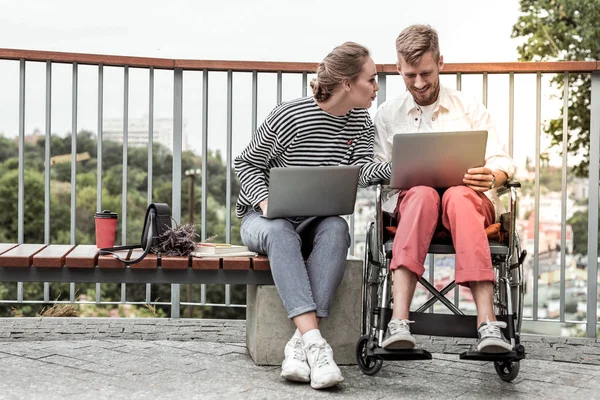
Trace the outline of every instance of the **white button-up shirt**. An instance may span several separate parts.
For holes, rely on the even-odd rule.
[[[429,121],[423,121],[421,109],[408,90],[401,97],[389,100],[383,103],[378,109],[374,119],[376,133],[374,147],[375,161],[391,161],[393,136],[397,134],[428,132],[478,130],[484,130],[488,132],[486,152],[485,154],[486,162],[485,166],[493,170],[502,170],[510,180],[515,173],[515,166],[513,161],[508,155],[498,138],[495,126],[486,108],[474,98],[470,98],[459,91],[441,86],[438,98]],[[394,212],[398,197],[398,191],[386,191],[384,201],[383,210],[390,213]],[[495,189],[485,192],[495,205],[499,204]]]

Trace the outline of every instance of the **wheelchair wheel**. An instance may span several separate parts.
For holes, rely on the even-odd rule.
[[[373,222],[368,227],[366,238],[365,261],[365,269],[363,277],[363,290],[362,294],[363,298],[362,318],[362,329],[361,334],[364,335],[370,333],[374,323],[373,311],[378,302],[379,286],[379,258],[376,241],[374,231],[375,227]]]
[[[359,340],[356,347],[356,357],[357,363],[364,374],[369,375],[374,375],[378,373],[381,369],[383,364],[383,360],[376,358],[367,356],[367,347],[369,343],[369,335],[363,335]]]
[[[494,366],[497,374],[503,381],[510,382],[516,378],[519,372],[520,368],[520,361],[495,361]]]

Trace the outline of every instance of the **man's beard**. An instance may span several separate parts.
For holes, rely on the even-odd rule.
[[[432,85],[431,94],[427,98],[422,101],[422,103],[417,102],[419,105],[424,106],[428,106],[434,103],[439,95],[440,86],[439,81],[434,85]],[[417,97],[413,95],[413,97],[415,97],[416,98]],[[417,95],[419,94],[417,91]]]

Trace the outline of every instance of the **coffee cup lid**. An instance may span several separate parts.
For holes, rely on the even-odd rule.
[[[96,212],[95,214],[95,218],[118,218],[118,214],[110,211],[111,210],[104,210],[101,212]]]

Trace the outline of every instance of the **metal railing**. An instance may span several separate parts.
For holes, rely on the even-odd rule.
[[[102,210],[102,172],[104,101],[105,84],[104,71],[107,66],[123,69],[123,99],[122,244],[127,241],[128,142],[130,69],[145,69],[148,74],[148,202],[152,202],[153,152],[153,139],[155,112],[155,70],[171,70],[173,79],[172,193],[171,204],[174,220],[182,221],[181,211],[184,89],[184,72],[196,71],[202,73],[201,100],[201,176],[202,180],[201,239],[205,241],[207,229],[208,192],[209,110],[209,88],[211,73],[223,71],[226,75],[225,111],[226,125],[225,163],[226,170],[225,241],[231,241],[232,223],[231,216],[232,202],[234,122],[242,112],[233,108],[235,75],[251,74],[249,131],[255,131],[259,120],[259,79],[263,74],[276,76],[275,91],[272,95],[277,104],[284,99],[284,77],[300,75],[300,94],[306,96],[309,78],[316,68],[317,63],[253,62],[161,59],[4,49],[0,49],[0,63],[15,59],[19,64],[19,91],[18,100],[19,116],[18,141],[19,145],[18,228],[18,243],[24,242],[24,166],[26,69],[29,63],[45,63],[46,70],[45,117],[45,163],[49,166],[52,119],[52,69],[55,64],[67,64],[72,66],[72,88],[71,99],[72,111],[71,132],[78,132],[78,86],[80,65],[97,66],[97,138],[97,210]],[[496,63],[446,64],[442,73],[445,78],[454,76],[456,89],[463,89],[465,76],[481,76],[481,100],[486,106],[494,94],[490,89],[489,79],[493,75],[507,76],[508,82],[508,149],[511,156],[519,140],[515,136],[515,75],[525,74],[535,77],[535,148],[531,152],[531,157],[535,162],[534,194],[534,232],[532,261],[533,277],[539,277],[540,233],[540,208],[541,188],[540,181],[542,142],[542,77],[546,74],[564,73],[564,108],[568,111],[569,74],[591,74],[591,99],[589,173],[587,267],[586,336],[596,337],[598,297],[598,196],[600,161],[600,62],[588,62]],[[563,115],[561,220],[560,257],[560,310],[558,319],[552,322],[582,322],[567,320],[565,311],[567,188],[567,145],[569,138],[568,114]],[[76,177],[77,135],[72,134],[70,244],[76,244]],[[392,80],[398,81],[396,65],[380,64],[377,68],[380,87],[378,105],[387,99]],[[44,176],[44,236],[46,244],[50,242],[50,169],[46,168]],[[539,279],[533,279],[532,321],[544,321],[538,314],[539,304]],[[179,285],[172,285],[171,295],[172,317],[178,317],[181,302]],[[201,305],[206,305],[206,287],[201,285]],[[230,290],[227,285],[225,305],[230,305]],[[19,284],[18,302],[22,302],[22,283]],[[434,272],[433,257],[430,262],[430,275]],[[352,232],[357,221],[350,219]],[[458,303],[459,292],[455,290],[454,299]],[[146,303],[150,303],[148,284]],[[48,301],[46,283],[44,301]],[[96,303],[101,303],[97,296]]]

